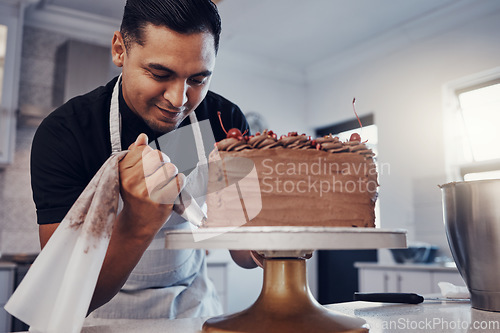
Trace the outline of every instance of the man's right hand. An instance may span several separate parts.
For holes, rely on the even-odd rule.
[[[132,237],[145,237],[149,238],[155,235],[165,222],[172,212],[174,202],[184,185],[185,176],[178,173],[176,166],[169,161],[168,157],[157,150],[154,150],[148,146],[148,137],[144,134],[140,134],[135,142],[129,147],[129,151],[119,164],[121,194],[124,201],[124,205],[119,222],[124,225],[116,226],[124,231],[130,232]]]
[[[174,201],[183,187],[185,178],[183,174],[177,174],[177,169],[173,164],[169,163],[168,158],[159,151],[151,149],[147,144],[148,140],[146,134],[140,134],[135,143],[129,147],[129,151],[119,163],[120,183],[120,189],[124,205],[123,209],[116,219],[106,255],[89,309],[90,312],[106,303],[119,291],[157,233],[171,214]]]

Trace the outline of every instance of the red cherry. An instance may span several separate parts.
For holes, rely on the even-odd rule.
[[[256,131],[255,136],[259,136],[262,134],[259,132],[257,132]]]
[[[243,140],[243,135],[244,135],[247,133],[248,129],[243,132],[245,133],[242,134],[240,130],[236,128],[233,128],[228,131],[226,131],[223,125],[221,117],[221,112],[219,111],[217,112],[221,127],[226,134],[226,137],[229,138],[234,138],[238,140]]]
[[[355,133],[351,134],[349,141],[354,141],[361,142],[361,138],[359,134],[358,133]]]
[[[317,141],[316,140],[312,140],[311,142],[311,146],[316,147],[317,145]]]
[[[242,134],[240,130],[236,128],[233,128],[229,130],[227,134],[227,138],[234,138],[240,140],[241,137],[242,139]]]

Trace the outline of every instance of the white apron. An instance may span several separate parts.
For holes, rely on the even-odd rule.
[[[205,251],[189,249],[181,250],[168,250],[164,248],[166,230],[190,228],[189,223],[174,212],[156,236],[129,277],[119,293],[108,303],[94,311],[86,320],[86,325],[103,321],[98,318],[118,319],[123,318],[133,319],[180,318],[214,316],[222,313],[222,309],[217,296],[215,288],[207,275]],[[113,90],[110,111],[110,131],[112,154],[121,151],[121,119],[118,99],[121,80],[121,74]],[[205,158],[198,122],[193,111],[190,116],[199,158]]]

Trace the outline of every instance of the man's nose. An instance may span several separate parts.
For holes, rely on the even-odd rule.
[[[188,86],[185,80],[177,80],[166,87],[164,94],[164,98],[170,102],[173,107],[177,108],[181,108],[188,100],[187,96],[187,92]]]

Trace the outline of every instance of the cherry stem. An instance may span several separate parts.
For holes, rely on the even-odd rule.
[[[217,112],[221,126],[226,135],[229,133],[225,130],[225,129],[222,122],[221,116],[221,112],[219,111]]]
[[[362,128],[362,124],[358,115],[355,108],[355,103],[356,99],[354,97],[352,103],[354,113],[359,123],[360,127],[361,128]]]

